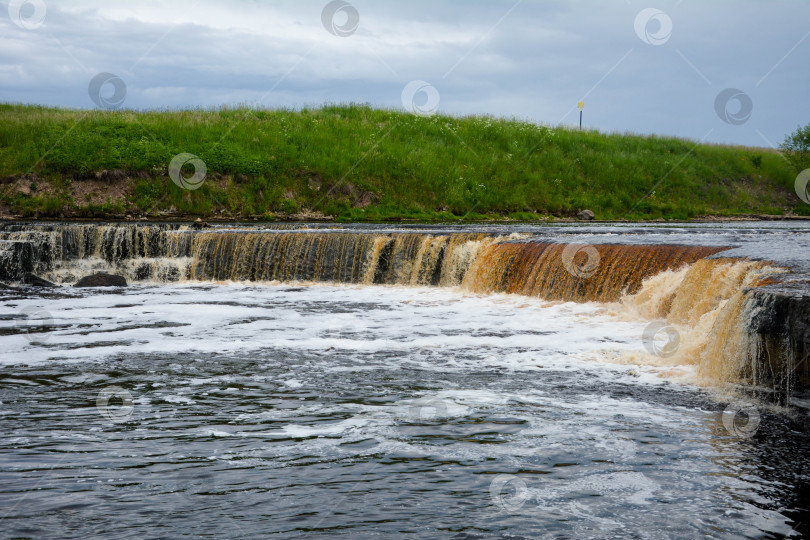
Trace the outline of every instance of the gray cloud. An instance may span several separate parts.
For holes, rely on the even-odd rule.
[[[379,106],[399,108],[402,88],[414,78],[431,82],[441,93],[440,111],[456,114],[488,114],[523,118],[552,125],[577,122],[576,101],[586,99],[585,125],[607,131],[667,134],[710,141],[762,146],[781,141],[786,133],[810,120],[810,71],[808,67],[810,4],[798,1],[752,2],[662,1],[656,6],[670,17],[674,29],[664,45],[645,44],[634,32],[634,18],[649,4],[635,2],[473,1],[405,2],[358,0],[352,2],[361,16],[358,31],[349,37],[335,37],[323,28],[320,15],[326,1],[257,2],[188,1],[162,2],[144,0],[48,2],[45,21],[39,28],[22,29],[8,17],[8,1],[0,5],[0,100],[5,101],[92,108],[86,85],[97,72],[112,72],[127,81],[127,108],[189,107],[244,103],[271,107],[299,107],[331,102],[366,102]],[[714,112],[715,95],[730,86],[750,94],[755,109],[744,125],[724,124]]]

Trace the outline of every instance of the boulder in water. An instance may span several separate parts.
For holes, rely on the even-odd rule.
[[[106,273],[99,273],[84,277],[75,283],[74,287],[126,287],[127,285],[126,279],[122,276],[114,275]]]
[[[57,287],[57,285],[53,283],[31,273],[26,273],[23,277],[22,281],[26,284],[37,287],[49,287],[47,288]]]
[[[581,210],[577,215],[578,220],[593,220],[595,216],[593,212],[590,210]]]

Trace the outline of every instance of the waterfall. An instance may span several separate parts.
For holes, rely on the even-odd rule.
[[[783,345],[775,346],[789,333],[785,331],[773,332],[759,326],[759,321],[764,317],[770,321],[777,313],[765,305],[775,297],[771,294],[757,294],[758,288],[774,283],[786,270],[763,262],[722,258],[700,260],[677,270],[666,271],[647,279],[637,293],[625,295],[616,310],[619,314],[631,317],[638,316],[648,319],[663,319],[678,331],[680,338],[678,349],[668,360],[674,365],[692,364],[698,366],[698,374],[704,381],[713,382],[720,381],[758,386],[767,384],[777,388],[789,388],[794,364],[792,356]],[[763,355],[763,340],[770,340],[781,359],[773,362]]]
[[[28,271],[57,283],[71,283],[94,270],[118,273],[135,282],[222,281],[294,281],[384,285],[457,287],[472,294],[509,293],[565,301],[605,303],[619,317],[665,321],[682,336],[677,351],[667,361],[695,366],[704,380],[791,388],[795,381],[810,382],[808,323],[810,311],[802,293],[774,292],[772,288],[786,270],[763,262],[721,257],[722,247],[670,245],[581,245],[538,241],[526,234],[503,236],[482,232],[387,231],[310,228],[299,225],[199,229],[177,224],[0,224],[0,280],[17,281]]]
[[[269,281],[310,281],[373,284],[422,285],[456,285],[472,259],[461,252],[469,249],[468,242],[479,242],[487,236],[479,233],[436,236],[414,233],[278,232],[228,232],[201,232],[194,237],[191,248],[191,280]]]
[[[463,281],[464,287],[477,292],[502,292],[541,297],[552,300],[589,301],[616,301],[625,293],[633,293],[639,289],[643,280],[664,271],[695,262],[725,249],[699,246],[659,246],[615,245],[585,246],[528,242],[504,242],[488,245],[477,257]]]

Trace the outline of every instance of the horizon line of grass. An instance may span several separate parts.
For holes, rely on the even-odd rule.
[[[257,106],[249,102],[203,106],[177,107],[170,106],[141,108],[121,107],[110,111],[93,107],[78,107],[47,105],[33,103],[5,101],[0,100],[0,107],[7,106],[32,109],[89,113],[130,113],[134,114],[195,112],[214,113],[225,111],[252,111],[297,113],[329,107],[364,107],[375,110],[394,113],[412,114],[402,108],[393,108],[374,105],[368,102],[324,102],[323,104],[305,105],[298,107],[274,106]],[[460,119],[480,118],[501,121],[526,123],[550,129],[561,129],[580,132],[591,132],[600,134],[659,139],[671,139],[700,145],[747,149],[778,153],[780,149],[767,146],[756,146],[726,142],[705,142],[691,137],[659,133],[642,133],[629,130],[604,130],[597,127],[580,127],[576,124],[562,123],[553,124],[513,115],[507,116],[483,113],[463,113],[441,112],[436,114],[447,118]]]

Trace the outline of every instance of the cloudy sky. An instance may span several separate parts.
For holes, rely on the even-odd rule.
[[[363,102],[386,108],[418,108],[454,114],[485,114],[526,119],[552,125],[578,123],[577,101],[585,101],[584,125],[606,131],[667,134],[707,141],[762,146],[779,143],[787,133],[810,120],[810,1],[630,0],[556,1],[524,0],[352,0],[236,1],[66,0],[0,0],[0,101],[89,108],[109,106],[121,97],[126,108],[179,108],[241,104],[266,107],[316,106],[328,102]],[[99,73],[111,73],[96,79],[102,98],[91,99],[90,83]],[[127,92],[115,97],[116,83]]]

